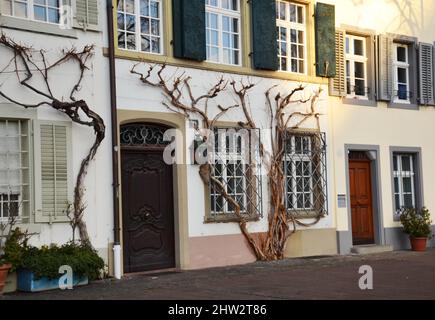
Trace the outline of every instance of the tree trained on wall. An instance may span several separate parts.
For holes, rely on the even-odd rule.
[[[305,89],[301,84],[286,94],[280,92],[275,85],[265,92],[266,108],[270,118],[270,130],[271,148],[268,152],[261,143],[260,150],[262,161],[268,167],[267,176],[269,193],[268,230],[264,233],[253,233],[248,230],[248,220],[241,212],[241,205],[234,196],[228,193],[222,181],[212,175],[211,163],[200,164],[199,173],[203,182],[207,186],[212,186],[234,209],[234,213],[241,231],[247,240],[253,252],[258,260],[269,261],[284,258],[285,245],[290,235],[296,231],[298,226],[308,227],[317,224],[323,216],[323,213],[318,213],[313,222],[308,224],[304,223],[295,215],[288,212],[286,208],[284,191],[285,187],[285,176],[283,168],[283,161],[285,154],[285,137],[288,130],[300,128],[308,119],[314,119],[317,131],[320,131],[320,114],[316,109],[316,104],[323,89],[318,89],[306,99],[302,98],[298,93],[303,93]],[[192,77],[177,73],[170,75],[165,75],[166,65],[146,65],[143,73],[138,70],[140,63],[134,65],[130,72],[138,77],[141,82],[147,86],[161,89],[166,99],[162,102],[164,107],[187,118],[194,117],[201,119],[204,128],[211,132],[216,128],[217,121],[224,115],[234,109],[242,110],[245,120],[238,123],[239,128],[254,129],[260,129],[253,116],[251,106],[248,97],[255,84],[246,79],[238,82],[221,77],[210,89],[198,96],[193,95]],[[209,103],[226,91],[231,91],[237,98],[237,105],[223,106],[216,103],[217,109],[211,117]],[[301,103],[310,106],[304,111],[297,111],[291,107]],[[206,141],[211,137],[203,136],[202,140]]]
[[[2,56],[2,61],[7,62],[0,70],[0,74],[13,74],[18,86],[28,91],[33,102],[26,103],[4,91],[0,83],[0,96],[18,106],[28,109],[34,109],[44,106],[50,107],[69,117],[73,122],[93,129],[95,136],[94,142],[81,162],[75,182],[73,202],[68,210],[74,238],[75,233],[77,229],[81,240],[90,243],[87,227],[83,219],[86,207],[83,199],[85,191],[84,183],[89,165],[94,158],[105,136],[105,123],[99,114],[92,110],[86,101],[76,97],[80,90],[85,74],[90,68],[90,63],[94,53],[93,45],[86,45],[81,50],[74,47],[62,50],[56,58],[50,60],[47,56],[47,52],[43,49],[38,50],[15,41],[2,32],[0,36],[0,46],[10,52],[10,58]],[[67,89],[68,96],[58,96],[53,88],[52,76],[59,68],[75,67],[77,77]]]

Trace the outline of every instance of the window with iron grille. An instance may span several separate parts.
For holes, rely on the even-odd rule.
[[[393,166],[394,188],[394,194],[396,215],[400,213],[401,209],[406,208],[412,208],[416,207],[417,200],[416,197],[416,183],[415,179],[416,163],[414,154],[407,154],[393,153]]]
[[[285,194],[286,206],[288,213],[298,217],[312,217],[323,216],[327,214],[327,197],[326,152],[325,133],[306,133],[294,132],[288,131],[285,137],[285,153],[284,162],[285,184]]]
[[[0,220],[6,220],[11,217],[16,217],[20,220],[29,217],[30,195],[29,151],[29,134],[28,121],[22,120],[14,120],[0,119]]]
[[[241,215],[249,219],[255,219],[261,217],[261,182],[259,152],[259,130],[216,129],[214,133],[214,150],[211,160],[211,176],[217,179],[223,186],[227,194],[239,204]],[[211,182],[210,186],[211,206],[211,210],[208,221],[230,220],[229,221],[237,219],[234,205],[222,196],[220,188]]]

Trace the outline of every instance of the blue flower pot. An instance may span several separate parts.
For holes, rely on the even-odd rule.
[[[44,277],[37,279],[36,278],[33,272],[26,270],[17,270],[17,288],[19,291],[30,292],[36,292],[50,290],[59,289],[59,278],[51,279]],[[73,287],[77,286],[86,285],[89,283],[87,276],[79,277],[73,276]]]

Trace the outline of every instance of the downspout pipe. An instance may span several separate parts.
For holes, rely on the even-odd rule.
[[[114,244],[113,248],[114,254],[114,277],[117,279],[121,279],[121,255],[120,234],[119,211],[119,184],[118,165],[119,167],[118,158],[118,127],[117,108],[116,77],[115,58],[114,35],[113,2],[112,0],[107,0],[107,10],[108,44],[109,70],[110,92],[111,118],[112,146],[112,165],[113,187],[113,198],[114,220]]]

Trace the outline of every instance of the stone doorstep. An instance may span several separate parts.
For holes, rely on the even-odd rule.
[[[392,252],[393,250],[393,246],[389,245],[358,245],[360,246],[355,246],[351,248],[351,253],[354,254],[364,255],[367,254],[374,254],[388,252]]]

